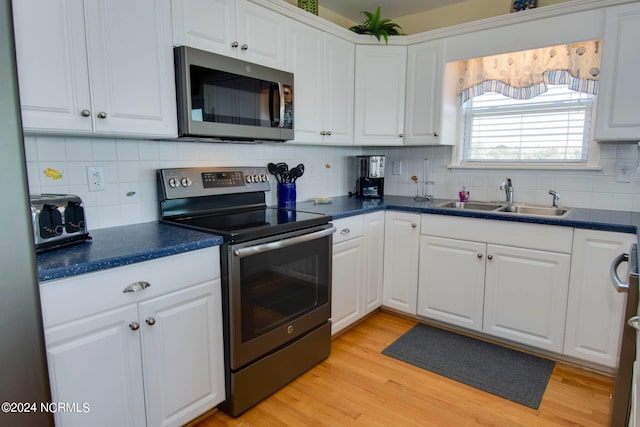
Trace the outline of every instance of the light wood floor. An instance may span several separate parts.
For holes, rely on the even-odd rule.
[[[613,386],[613,378],[600,375],[557,362],[539,409],[535,410],[465,385],[381,354],[382,350],[413,326],[417,322],[380,311],[334,340],[330,357],[238,418],[234,419],[218,411],[196,425],[200,427],[223,426],[503,426],[602,426],[608,425],[610,396]]]

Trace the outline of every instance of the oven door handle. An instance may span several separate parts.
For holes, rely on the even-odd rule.
[[[235,255],[241,258],[266,252],[287,247],[304,242],[310,241],[326,237],[336,232],[336,227],[332,227],[327,229],[291,238],[283,240],[241,248],[234,250]]]

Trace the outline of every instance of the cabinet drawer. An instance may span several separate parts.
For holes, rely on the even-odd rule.
[[[364,228],[363,215],[358,215],[332,221],[337,230],[333,237],[333,243],[335,244],[363,236],[364,232]]]
[[[44,327],[49,327],[111,309],[138,302],[220,277],[219,247],[212,247],[101,271],[45,282],[40,285],[41,303]],[[150,287],[140,291],[124,293],[124,289],[133,283],[140,281],[150,283]]]
[[[421,220],[421,234],[472,241],[491,243],[565,253],[571,253],[572,248],[573,228],[560,226],[507,221],[437,215],[423,214]]]

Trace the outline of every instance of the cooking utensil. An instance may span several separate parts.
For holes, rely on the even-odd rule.
[[[276,168],[281,180],[280,182],[289,182],[289,169],[287,163],[283,162],[280,162],[276,164]]]
[[[304,168],[301,169],[301,168],[297,166],[293,168],[290,170],[291,182],[295,182],[297,179],[298,178],[302,176],[304,172]]]
[[[281,183],[282,182],[281,177],[278,172],[278,170],[276,164],[272,163],[268,163],[267,168],[268,168],[268,172],[276,177],[277,182]]]

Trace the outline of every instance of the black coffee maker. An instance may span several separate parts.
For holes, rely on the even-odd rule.
[[[357,172],[356,181],[356,195],[365,198],[379,198],[383,197],[384,191],[384,179],[385,159],[385,155],[364,155],[355,157],[356,164],[354,168]]]

